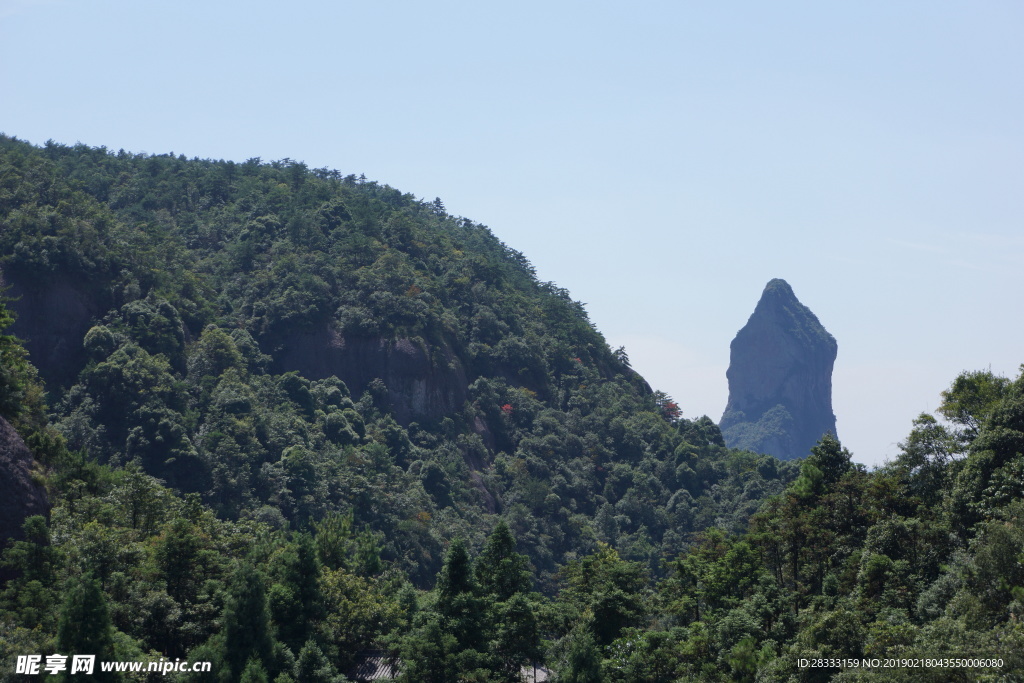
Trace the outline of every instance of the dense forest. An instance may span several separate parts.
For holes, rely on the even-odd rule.
[[[368,652],[384,653],[405,681],[517,681],[522,668],[544,665],[561,681],[794,680],[958,680],[1024,675],[1024,454],[1024,380],[965,371],[943,395],[939,416],[920,415],[893,463],[866,472],[834,438],[824,437],[804,459],[790,462],[726,447],[713,420],[684,418],[672,398],[652,389],[631,369],[625,349],[612,350],[566,290],[538,280],[528,260],[477,223],[377,182],[291,161],[233,163],[0,138],[0,267],[6,288],[0,311],[0,412],[30,447],[51,505],[49,516],[30,515],[0,554],[0,681],[27,680],[13,666],[19,654],[95,653],[99,659],[212,661],[213,671],[181,678],[226,681],[343,681]],[[1001,657],[999,668],[863,668],[835,659]],[[148,680],[145,674],[96,673],[96,679]],[[799,666],[800,658],[826,660],[825,667]]]

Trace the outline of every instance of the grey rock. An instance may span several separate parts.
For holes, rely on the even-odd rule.
[[[104,307],[94,294],[94,285],[63,276],[58,276],[47,279],[29,280],[2,273],[0,282],[11,286],[9,296],[13,299],[9,306],[16,314],[16,319],[9,332],[23,340],[31,362],[37,368],[47,387],[70,386],[86,360],[81,341]]]
[[[727,374],[729,385],[729,400],[720,425],[727,446],[769,454],[784,459],[803,458],[825,433],[836,434],[836,419],[832,409],[831,395],[833,366],[837,353],[837,343],[808,308],[799,302],[788,283],[780,279],[773,279],[767,285],[753,313],[732,342],[730,364]]]
[[[373,337],[347,337],[329,328],[309,332],[297,331],[286,337],[275,357],[284,371],[294,370],[310,380],[338,376],[357,397],[376,379],[382,380],[387,389],[388,399],[399,423],[406,425],[416,419],[432,419],[460,411],[466,399],[468,382],[464,368],[452,349],[446,345],[431,344],[421,338],[388,339]]]
[[[4,547],[10,539],[19,540],[22,536],[22,524],[27,517],[35,515],[47,515],[50,510],[45,488],[33,478],[32,468],[34,459],[30,451],[21,437],[9,422],[0,417],[0,550]]]

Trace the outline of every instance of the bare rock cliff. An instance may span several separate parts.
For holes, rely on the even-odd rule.
[[[461,410],[467,395],[468,380],[463,365],[448,346],[433,345],[419,338],[393,340],[375,337],[346,337],[333,330],[324,329],[314,332],[296,332],[288,336],[273,356],[284,371],[294,371],[311,380],[337,375],[357,397],[374,379],[380,379],[387,388],[388,398],[397,420],[404,425],[418,419],[432,419]]]
[[[33,479],[31,470],[34,460],[32,455],[22,438],[5,419],[0,418],[0,550],[5,546],[8,539],[21,539],[21,527],[27,517],[35,515],[47,515],[50,510],[45,488]]]
[[[767,285],[751,317],[732,342],[730,364],[727,374],[729,385],[729,400],[720,425],[727,446],[770,454],[784,460],[806,456],[814,444],[827,432],[836,433],[836,419],[832,409],[831,395],[833,366],[837,353],[837,343],[808,308],[799,302],[788,283],[780,279],[773,279]]]
[[[44,281],[25,283],[12,279],[7,284],[11,285],[10,295],[13,300],[9,306],[17,315],[10,332],[23,340],[31,362],[35,365],[48,387],[70,385],[85,362],[82,340],[96,318],[105,308],[90,292],[90,284],[65,277],[58,277]],[[0,273],[0,283],[4,279]]]

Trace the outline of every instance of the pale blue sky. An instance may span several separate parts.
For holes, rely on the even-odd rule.
[[[1016,376],[1022,351],[1024,244],[1024,6],[1017,2],[532,2],[391,2],[183,0],[0,0],[0,131],[40,144],[48,139],[141,152],[233,159],[287,157],[366,176],[424,198],[442,197],[449,211],[483,223],[536,264],[539,276],[570,289],[614,347],[623,344],[650,384],[678,398],[686,415],[720,417],[725,403],[729,344],[771,277],[784,277],[839,342],[833,393],[840,437],[859,461],[874,464],[893,454],[917,413],[937,407],[940,392],[961,370],[986,368]]]

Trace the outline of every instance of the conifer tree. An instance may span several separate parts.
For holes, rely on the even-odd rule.
[[[295,677],[296,683],[335,683],[339,678],[328,660],[318,645],[312,640],[308,640],[302,648],[295,666]]]
[[[114,630],[104,596],[98,581],[88,574],[76,580],[73,580],[66,597],[59,621],[56,648],[58,653],[69,656],[74,655],[95,655],[97,664],[93,675],[96,681],[113,681],[120,680],[119,674],[102,671],[98,663],[115,660],[113,634]]]
[[[478,587],[474,579],[472,561],[469,556],[464,543],[460,538],[452,543],[437,582],[437,611],[444,617],[450,631],[456,638],[463,649],[480,649],[484,638],[484,605],[477,595]]]
[[[828,488],[834,485],[851,467],[851,455],[849,451],[841,446],[840,442],[830,433],[826,433],[811,450],[811,454],[807,457],[806,462],[818,468],[822,473],[824,486]]]
[[[248,660],[244,669],[239,679],[240,683],[268,683],[267,673],[258,657],[253,657]]]
[[[432,610],[417,614],[416,625],[403,644],[403,658],[408,664],[403,680],[410,682],[441,683],[455,679],[456,675],[467,676],[468,672],[480,669],[484,662],[483,651],[487,642],[485,604],[478,595],[479,588],[474,580],[472,563],[463,541],[457,538],[450,547],[435,587],[436,600]]]
[[[320,579],[321,570],[316,547],[310,534],[300,534],[293,551],[286,554],[283,580],[272,588],[270,601],[275,622],[278,626],[280,640],[291,649],[293,653],[298,653],[309,638],[313,636],[316,626],[325,616],[325,601]]]
[[[505,520],[499,521],[476,562],[475,573],[482,592],[491,596],[498,601],[508,601],[515,593],[528,593],[532,582],[527,559],[516,552],[516,542]]]
[[[523,593],[516,593],[507,601],[496,605],[492,613],[494,618],[493,630],[495,635],[490,648],[497,671],[503,681],[516,682],[520,681],[520,670],[523,665],[540,660],[542,653],[539,625],[532,606]]]
[[[600,654],[593,638],[587,630],[579,630],[572,641],[565,668],[558,679],[564,683],[599,683],[604,680],[602,676]]]
[[[274,648],[270,619],[263,577],[250,563],[243,563],[236,571],[224,613],[224,660],[231,677],[239,676],[251,659],[266,663],[272,660]]]

